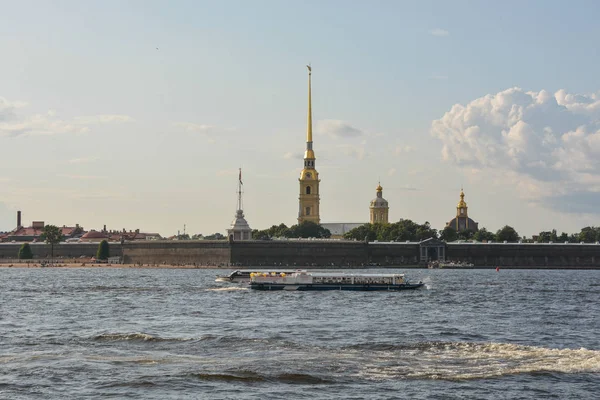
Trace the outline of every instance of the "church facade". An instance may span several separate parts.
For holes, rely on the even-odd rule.
[[[452,227],[455,231],[460,232],[469,231],[474,232],[478,231],[478,223],[471,219],[468,215],[468,209],[467,204],[464,200],[465,195],[463,190],[461,188],[460,200],[457,206],[456,216],[445,225],[448,227]]]

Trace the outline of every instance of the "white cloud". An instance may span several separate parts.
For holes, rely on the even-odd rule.
[[[346,138],[359,137],[365,135],[363,131],[357,128],[352,126],[348,123],[340,120],[321,120],[316,123],[316,131],[319,133],[328,135],[333,137],[342,138]]]
[[[115,123],[123,123],[132,122],[136,121],[131,117],[126,115],[97,115],[93,116],[86,116],[76,117],[72,120],[77,124],[88,125],[96,124]]]
[[[202,136],[206,137],[208,143],[215,143],[216,141],[215,137],[217,134],[217,128],[214,126],[206,124],[201,124],[186,122],[178,122],[173,124],[173,126],[180,128],[190,133],[198,134]]]
[[[393,176],[395,175],[397,171],[396,168],[390,168],[387,173],[388,176]]]
[[[303,159],[303,153],[297,152],[287,152],[283,154],[283,158],[286,159]]]
[[[88,175],[68,174],[58,174],[57,176],[59,177],[71,179],[82,180],[92,180],[103,179],[107,179],[107,177],[105,176],[96,176]]]
[[[441,37],[445,37],[449,35],[449,32],[446,30],[438,28],[437,28],[429,31],[430,34],[434,36]]]
[[[415,150],[412,146],[408,145],[405,146],[399,145],[394,149],[394,154],[397,155],[405,154],[413,152]]]
[[[99,158],[97,157],[84,157],[80,158],[76,158],[68,160],[68,163],[73,164],[81,164],[93,162],[99,160]]]
[[[513,182],[523,197],[533,198],[547,198],[546,205],[556,204],[556,199],[576,193],[600,193],[600,95],[567,94],[563,89],[553,94],[544,90],[537,92],[527,92],[519,88],[512,88],[495,94],[490,94],[472,101],[465,106],[456,103],[441,119],[433,121],[431,133],[443,143],[442,157],[445,161],[467,168],[486,171],[486,179],[493,175],[496,179]]]
[[[344,144],[338,145],[337,148],[344,154],[350,157],[355,158],[359,160],[363,160],[367,154],[365,150],[365,143],[358,145]]]
[[[28,104],[24,102],[10,102],[4,98],[0,98],[0,135],[5,136],[38,135],[46,135],[65,134],[72,133],[77,134],[89,132],[90,128],[86,125],[109,123],[110,122],[124,122],[133,121],[130,117],[122,115],[102,115],[82,117],[78,117],[68,120],[64,120],[56,116],[55,112],[51,110],[44,114],[26,115],[19,115],[16,110],[24,107]]]
[[[210,125],[205,124],[201,124],[186,122],[177,122],[179,123],[174,123],[174,126],[181,128],[189,132],[206,134],[210,133],[214,131],[215,127]]]

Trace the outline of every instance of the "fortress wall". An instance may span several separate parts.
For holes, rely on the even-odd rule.
[[[307,240],[293,241],[258,241],[234,242],[231,246],[231,257],[232,263],[247,266],[276,265],[299,266],[308,266],[312,265],[319,266],[348,266],[361,265],[368,262],[366,246],[363,242],[343,241],[313,241]]]
[[[533,266],[560,267],[600,267],[600,245],[594,244],[531,244],[505,243],[488,244],[480,243],[475,244],[451,243],[447,247],[447,259],[469,261],[478,266]]]
[[[230,263],[230,247],[228,241],[206,241],[152,241],[128,242],[124,243],[123,248],[124,263],[143,264],[174,264],[207,265],[217,266],[220,265],[226,265]]]
[[[387,265],[413,265],[418,263],[419,243],[368,243],[353,241],[291,241],[254,241],[229,243],[225,241],[154,241],[132,242],[110,244],[110,256],[121,256],[122,249],[125,263],[159,264],[163,263],[172,264],[221,265],[235,264],[249,266],[272,265],[305,266],[358,266],[370,264]],[[447,247],[447,260],[459,260],[472,262],[478,267],[512,266],[523,267],[543,267],[554,268],[567,267],[600,268],[600,244],[485,244],[449,243]],[[63,243],[55,246],[55,257],[69,258],[90,257],[96,256],[98,243]],[[0,259],[16,259],[21,243],[0,243]],[[35,259],[50,258],[50,246],[43,243],[30,243]]]
[[[373,263],[381,265],[415,265],[419,264],[419,244],[414,242],[404,243],[397,242],[399,243],[370,243],[368,246],[368,255],[369,263]]]
[[[95,257],[98,249],[98,243],[62,243],[54,246],[54,256],[64,258],[78,258],[82,256],[90,258]],[[0,243],[0,259],[17,259],[19,250],[23,243]],[[50,258],[51,254],[51,246],[44,243],[29,243],[35,259],[41,259]],[[121,256],[121,247],[120,243],[109,243],[109,252],[110,256]]]

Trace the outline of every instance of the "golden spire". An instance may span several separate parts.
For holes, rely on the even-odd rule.
[[[311,92],[311,77],[312,69],[310,65],[311,64],[307,65],[308,71],[308,107],[307,130],[307,142],[312,142],[312,115]]]
[[[457,206],[457,216],[467,216],[467,205],[465,201],[464,200],[465,195],[463,190],[461,186],[460,200]]]
[[[311,90],[311,79],[312,69],[310,64],[307,65],[308,71],[308,106],[307,129],[307,138],[306,149],[304,159],[312,160],[316,158],[315,157],[312,147],[313,143],[312,138],[312,113]],[[311,165],[313,167],[315,166]]]

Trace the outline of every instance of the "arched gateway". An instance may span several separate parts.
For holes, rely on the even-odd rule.
[[[420,263],[427,263],[431,261],[445,261],[446,253],[446,243],[437,239],[433,238],[428,239],[424,240],[419,243],[420,259]]]

